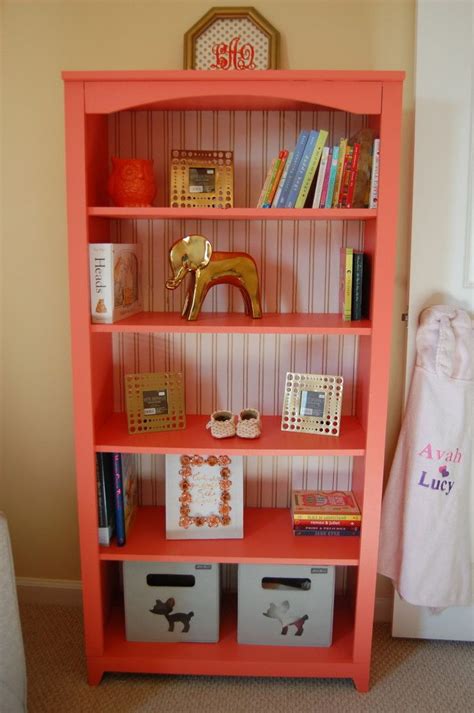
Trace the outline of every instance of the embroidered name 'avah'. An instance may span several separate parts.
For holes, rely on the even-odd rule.
[[[424,457],[430,460],[445,461],[445,462],[462,463],[462,454],[457,447],[455,451],[448,450],[446,451],[438,449],[434,449],[429,442],[417,455]]]

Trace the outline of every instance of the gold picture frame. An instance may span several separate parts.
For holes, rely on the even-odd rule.
[[[223,71],[234,70],[258,70],[277,69],[278,65],[280,34],[254,7],[213,7],[184,34],[184,69],[193,69]]]
[[[221,150],[199,150],[173,149],[171,153],[170,192],[170,206],[176,208],[193,208],[197,207],[212,208],[233,208],[234,186],[234,173],[233,152]]]
[[[162,373],[143,373],[129,374],[125,376],[125,388],[128,428],[130,434],[172,430],[180,430],[186,428],[186,420],[184,394],[184,378],[182,373],[166,372]]]
[[[342,376],[307,374],[288,372],[286,378],[281,427],[281,431],[310,433],[329,436],[339,436],[342,406],[343,386],[344,381]]]

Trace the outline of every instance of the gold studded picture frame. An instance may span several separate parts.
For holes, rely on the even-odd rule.
[[[184,392],[184,379],[182,373],[166,372],[164,373],[145,373],[129,374],[125,376],[125,386],[128,430],[130,434],[183,429],[186,427],[186,422]]]
[[[343,386],[343,376],[304,374],[288,372],[286,378],[281,427],[281,431],[310,433],[331,436],[339,436],[342,406]]]
[[[170,202],[170,206],[178,208],[193,208],[197,207],[212,208],[233,208],[233,198],[234,168],[232,151],[216,150],[176,150],[171,151]]]

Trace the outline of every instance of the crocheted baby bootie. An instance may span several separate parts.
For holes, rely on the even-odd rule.
[[[236,431],[234,416],[230,411],[216,411],[211,414],[210,419],[205,428],[212,430],[211,431],[212,436],[216,438],[227,438],[235,435]]]
[[[236,432],[239,437],[244,438],[251,439],[259,437],[261,434],[261,421],[259,412],[255,409],[244,409],[239,414]]]

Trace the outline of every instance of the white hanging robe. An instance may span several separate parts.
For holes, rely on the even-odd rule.
[[[472,446],[473,360],[471,320],[467,312],[441,304],[422,311],[416,339],[417,357],[398,443],[382,507],[381,535],[378,572],[391,578],[400,596],[411,604],[435,608],[468,605],[472,602],[469,516]]]

